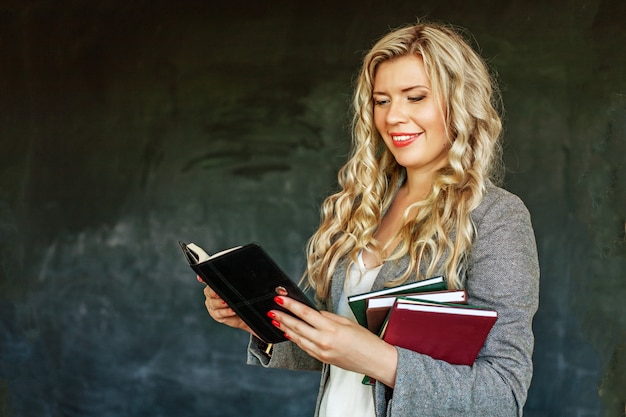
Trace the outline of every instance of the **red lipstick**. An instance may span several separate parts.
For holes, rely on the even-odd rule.
[[[422,133],[411,133],[409,134],[391,134],[392,142],[394,146],[399,148],[401,147],[405,147],[413,143]]]

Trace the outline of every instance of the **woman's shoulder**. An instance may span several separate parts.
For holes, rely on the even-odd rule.
[[[485,191],[481,202],[472,212],[472,219],[477,222],[486,217],[496,216],[499,217],[504,216],[521,215],[525,217],[530,215],[526,206],[520,197],[510,191],[495,185],[490,182],[486,182]]]

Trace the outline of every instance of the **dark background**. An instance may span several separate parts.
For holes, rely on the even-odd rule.
[[[499,73],[506,110],[506,187],[524,199],[533,216],[542,268],[540,308],[534,323],[536,335],[535,373],[525,410],[525,416],[622,416],[626,399],[626,171],[625,0],[583,1],[466,0],[305,2],[293,1],[0,1],[0,416],[312,416],[319,375],[245,366],[245,335],[209,321],[203,305],[202,289],[184,262],[175,241],[192,240],[212,251],[251,241],[260,242],[295,279],[302,272],[304,243],[317,225],[320,201],[336,187],[336,173],[349,149],[349,109],[353,79],[364,51],[389,28],[414,21],[418,17],[451,22],[471,30],[482,52]]]

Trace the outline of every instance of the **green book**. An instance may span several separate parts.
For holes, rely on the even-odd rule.
[[[385,295],[396,295],[422,292],[443,290],[447,289],[447,284],[443,276],[437,276],[419,281],[409,283],[398,286],[360,294],[354,295],[348,297],[348,303],[358,323],[367,328],[367,318],[366,314],[367,306],[367,299],[374,297]]]

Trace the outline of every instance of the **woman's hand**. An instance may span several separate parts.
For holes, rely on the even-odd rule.
[[[276,296],[276,302],[295,314],[299,319],[277,310],[272,310],[267,314],[272,320],[272,324],[284,332],[285,336],[311,356],[325,363],[331,364],[353,372],[362,373],[376,379],[390,387],[394,387],[398,359],[396,348],[385,342],[373,333],[356,323],[346,318],[326,311],[318,312],[303,304],[288,297]]]
[[[205,300],[205,305],[210,316],[219,323],[235,328],[242,329],[255,336],[256,335],[244,321],[235,313],[233,309],[228,306],[224,300],[223,300],[207,285],[204,290]],[[199,277],[197,277],[198,281],[203,282]]]

